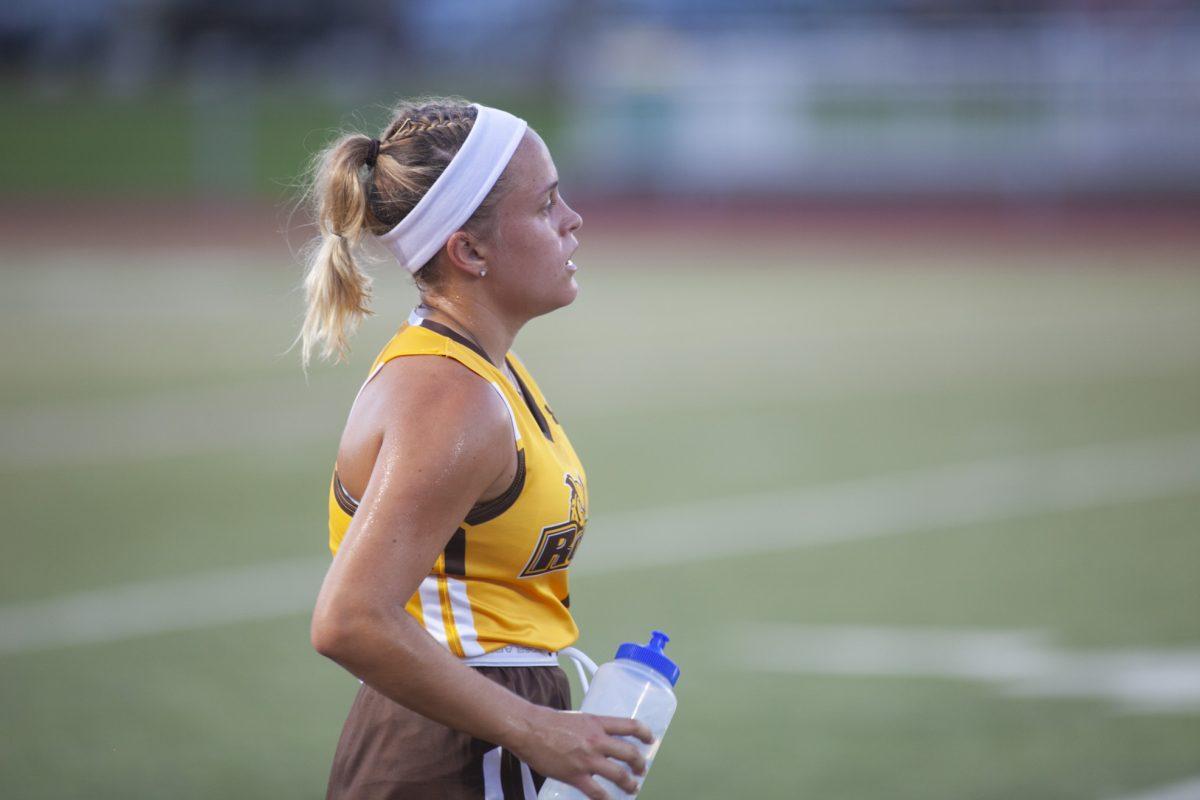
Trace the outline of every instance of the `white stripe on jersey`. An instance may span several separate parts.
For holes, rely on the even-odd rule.
[[[478,634],[473,623],[473,617],[465,583],[448,575],[445,579],[447,583],[452,615],[462,648],[464,657],[470,657],[482,655],[484,651],[478,640]]]
[[[438,584],[438,577],[430,575],[423,579],[419,587],[419,596],[422,608],[422,614],[425,628],[435,640],[444,646],[449,647],[443,619]]]

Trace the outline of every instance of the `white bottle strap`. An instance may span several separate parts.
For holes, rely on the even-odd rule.
[[[599,667],[585,653],[574,647],[565,647],[559,651],[559,655],[564,655],[571,659],[577,671],[582,690],[586,694],[590,684],[590,677],[594,676]]]

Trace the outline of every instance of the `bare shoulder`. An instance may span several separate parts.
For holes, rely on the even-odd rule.
[[[385,442],[402,443],[405,447],[448,448],[493,451],[499,448],[499,456],[508,455],[504,443],[512,444],[512,429],[507,409],[502,399],[485,379],[452,358],[433,355],[395,357],[384,366],[363,392],[361,411]]]
[[[381,420],[402,423],[406,420],[439,418],[445,421],[458,417],[468,418],[477,424],[495,423],[503,429],[510,429],[507,410],[504,403],[487,380],[452,358],[433,355],[415,355],[396,358],[386,363],[367,389],[374,387],[379,397]]]

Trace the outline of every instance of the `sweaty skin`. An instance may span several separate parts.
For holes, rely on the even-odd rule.
[[[475,672],[442,647],[403,608],[474,503],[496,497],[510,485],[516,470],[515,444],[505,404],[484,380],[453,360],[436,356],[407,356],[389,361],[366,387],[354,405],[339,448],[337,470],[348,491],[362,499],[325,578],[312,616],[312,646],[385,696],[433,720],[504,747],[541,774],[561,780],[600,800],[608,796],[591,777],[598,774],[633,794],[646,764],[633,745],[617,737],[633,736],[652,744],[651,731],[635,720],[553,710],[529,702]],[[457,231],[440,254],[446,285],[423,297],[434,318],[476,340],[499,365],[527,319],[571,303],[578,290],[570,257],[578,245],[574,234],[582,220],[557,194],[557,173],[542,140],[529,130],[505,172],[507,191],[496,207],[496,233],[485,240]]]

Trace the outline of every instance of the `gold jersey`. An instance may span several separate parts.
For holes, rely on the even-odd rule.
[[[568,567],[583,535],[587,519],[587,490],[584,470],[564,431],[539,388],[518,358],[511,352],[505,357],[520,386],[515,387],[474,343],[449,328],[413,314],[375,359],[368,381],[391,359],[411,355],[437,355],[454,359],[489,383],[505,402],[512,422],[517,456],[517,473],[510,487],[498,497],[472,507],[405,608],[437,640],[460,658],[479,656],[510,644],[555,651],[572,644],[579,634],[569,610]],[[358,505],[341,484],[335,469],[329,496],[329,545],[336,554]]]

